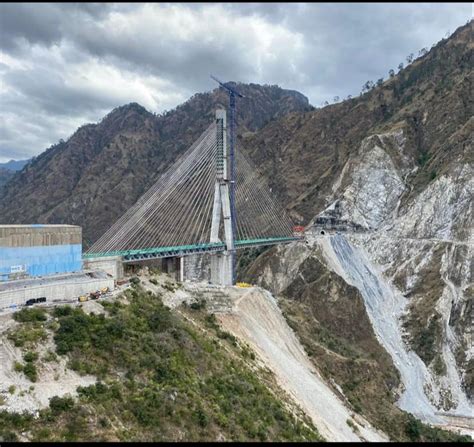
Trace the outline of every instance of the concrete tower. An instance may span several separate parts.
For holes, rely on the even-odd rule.
[[[221,226],[221,216],[223,220],[224,234],[226,249],[223,253],[215,254],[211,256],[211,282],[215,284],[224,285],[233,285],[233,257],[235,253],[234,241],[235,237],[233,230],[229,191],[230,181],[228,172],[227,141],[226,135],[227,131],[226,116],[225,110],[216,110],[217,138],[217,151],[216,170],[217,172],[215,186],[211,230],[210,242],[220,242],[219,233]]]

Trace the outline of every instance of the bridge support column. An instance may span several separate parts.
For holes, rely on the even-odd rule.
[[[180,257],[179,270],[179,280],[180,282],[184,282],[184,278],[185,268],[184,262],[185,260],[183,256]]]
[[[231,254],[228,251],[223,253],[218,253],[211,256],[211,283],[218,285],[229,286],[233,285],[232,268],[233,267]]]
[[[168,258],[164,258],[162,259],[163,271],[173,277],[177,280],[180,280],[180,267],[181,265],[180,258],[174,257],[170,257]]]

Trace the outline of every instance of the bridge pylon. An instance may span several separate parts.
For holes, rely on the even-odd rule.
[[[231,204],[230,199],[230,184],[232,180],[229,175],[229,163],[227,155],[227,134],[226,111],[219,108],[216,112],[216,141],[217,145],[216,160],[216,178],[214,190],[214,195],[210,239],[211,243],[221,242],[221,229],[223,225],[224,234],[223,237],[226,248],[222,253],[218,253],[211,256],[211,282],[215,284],[224,285],[233,285],[234,273],[233,274],[235,251],[235,237]]]

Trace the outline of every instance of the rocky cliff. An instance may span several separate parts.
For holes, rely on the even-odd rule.
[[[332,352],[318,355],[317,361],[345,390],[363,412],[370,415],[389,432],[383,417],[396,420],[374,409],[369,389],[396,402],[399,407],[433,423],[446,423],[449,414],[472,418],[474,411],[472,328],[472,307],[474,299],[474,167],[472,104],[472,21],[393,78],[360,98],[270,124],[258,134],[243,142],[262,151],[254,153],[270,174],[272,185],[296,218],[309,223],[309,232],[320,241],[311,247],[275,249],[259,257],[247,271],[248,279],[270,288],[279,296],[301,337],[314,352],[321,352],[321,345]],[[352,384],[334,361],[326,360],[336,352],[348,362],[353,354],[357,360],[373,353],[378,370],[398,372],[399,382],[373,374],[368,378],[354,367],[349,371],[357,377]],[[358,325],[369,317],[371,324],[368,339],[377,340],[392,360],[382,367],[383,358],[373,348],[362,350],[357,337],[364,333]],[[366,313],[356,313],[362,299]],[[357,354],[339,351],[348,345]],[[293,250],[301,250],[295,259]],[[328,235],[337,231],[345,235]]]

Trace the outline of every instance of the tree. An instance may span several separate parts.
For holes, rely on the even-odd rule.
[[[339,96],[335,96],[333,99],[334,102],[339,102],[340,99]]]
[[[403,69],[404,67],[404,65],[402,61],[398,66],[398,69],[399,71]]]
[[[362,86],[362,92],[371,90],[374,86],[374,85],[373,81],[369,80]]]
[[[330,105],[329,104],[329,102],[328,101],[324,101],[324,106]]]
[[[377,81],[377,86],[381,86],[383,83],[383,78],[379,78]]]
[[[406,58],[407,63],[409,64],[413,61],[414,57],[414,54],[412,53],[410,53]]]
[[[352,95],[349,94],[346,99],[348,100],[352,99]]]
[[[418,53],[419,58],[420,57],[424,56],[428,53],[428,49],[426,47],[421,49],[420,49]]]
[[[391,78],[395,76],[395,71],[392,69],[389,70],[389,75]]]

